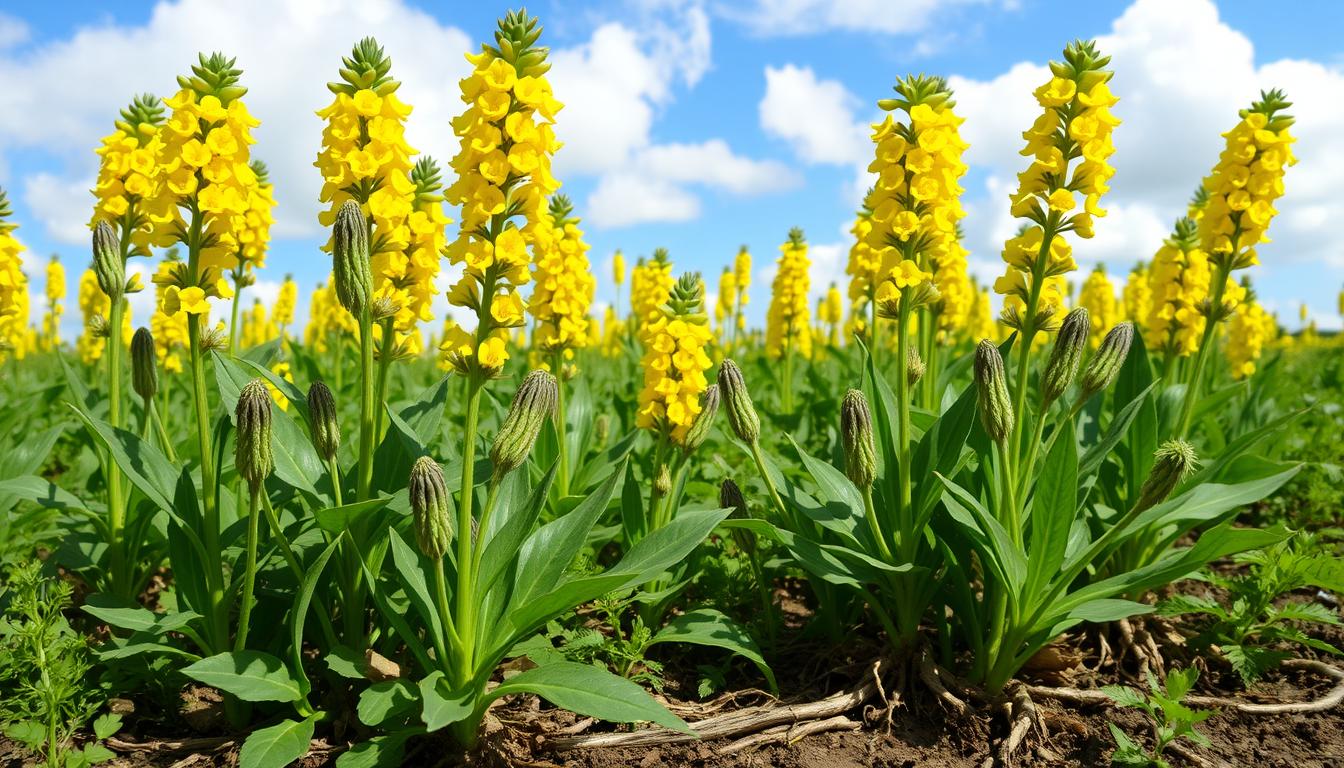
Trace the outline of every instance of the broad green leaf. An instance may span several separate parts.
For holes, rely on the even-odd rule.
[[[291,676],[283,663],[278,658],[259,651],[225,652],[203,659],[183,669],[182,673],[190,678],[214,687],[245,701],[265,701],[288,702],[300,700],[302,694],[299,685]]]
[[[773,693],[778,690],[773,672],[762,656],[756,643],[743,626],[718,610],[703,607],[678,616],[667,623],[650,641],[650,645],[667,642],[688,643],[721,648],[747,659],[756,665],[766,679]]]
[[[374,683],[361,693],[357,707],[357,714],[361,722],[370,727],[377,727],[394,717],[408,714],[413,711],[419,700],[419,691],[409,680],[398,679]]]
[[[405,742],[413,734],[406,731],[399,731],[375,737],[369,740],[356,744],[340,756],[336,761],[336,768],[396,768],[403,765],[403,759]]]
[[[290,415],[275,408],[272,420],[272,450],[275,478],[316,498],[317,493],[313,480],[326,474],[326,468],[318,457],[307,434],[298,426]],[[246,370],[236,361],[216,350],[213,354],[217,379],[224,408],[231,418],[235,412],[238,398],[242,388],[255,377]]]
[[[499,578],[505,574],[515,558],[531,540],[529,536],[542,511],[558,470],[558,462],[554,462],[520,508],[495,512],[505,520],[488,539],[481,557],[481,565],[476,588],[479,596],[489,595]],[[565,520],[575,516],[577,509],[559,520]],[[519,563],[527,562],[526,554],[519,557]],[[525,571],[534,566],[521,567],[519,571]],[[593,497],[589,497],[583,504],[593,501]],[[601,503],[604,510],[606,501],[605,497]]]
[[[285,768],[306,755],[314,733],[316,715],[300,720],[286,720],[274,726],[254,731],[243,744],[239,757],[239,768]]]
[[[982,548],[982,553],[999,572],[1013,596],[1021,596],[1027,573],[1028,566],[1025,555],[1014,543],[1000,522],[991,515],[977,499],[959,486],[941,475],[937,475],[951,494],[952,499],[945,497],[944,502],[951,512],[954,506],[970,513],[970,519],[980,534],[977,538]]]
[[[469,690],[458,692],[450,691],[448,682],[443,676],[442,672],[436,670],[418,683],[419,692],[422,705],[422,719],[428,732],[432,732],[471,716],[473,709],[473,692]]]
[[[388,535],[397,574],[406,591],[407,595],[425,623],[430,627],[435,636],[442,636],[444,630],[436,607],[436,603],[425,580],[425,576],[428,569],[419,551],[411,549],[394,528],[388,528]]]
[[[310,691],[310,684],[307,677],[303,675],[303,659],[302,655],[304,626],[314,592],[328,562],[340,544],[340,538],[330,543],[307,569],[299,591],[291,608],[290,617],[291,633],[290,642],[295,672],[301,675],[299,680],[304,698]]]
[[[362,522],[371,518],[373,514],[387,506],[392,499],[389,495],[363,501],[350,503],[337,507],[329,507],[318,510],[314,513],[314,518],[319,528],[334,534],[341,534],[351,527],[354,523]]]
[[[113,427],[105,422],[87,414],[72,404],[72,409],[84,423],[100,445],[105,449],[135,487],[161,509],[172,512],[172,500],[179,473],[155,446],[140,439],[138,435],[123,429]]]
[[[362,655],[345,645],[338,645],[325,655],[324,660],[328,668],[334,673],[344,678],[354,680],[365,680],[363,672],[364,661]]]
[[[1078,461],[1077,448],[1073,439],[1073,421],[1071,418],[1058,425],[1064,437],[1055,441],[1036,481],[1029,521],[1030,529],[1030,545],[1025,588],[1021,594],[1026,605],[1032,605],[1044,586],[1058,573],[1059,567],[1064,560],[1078,505]]]
[[[935,472],[946,477],[953,477],[962,459],[965,445],[976,419],[978,394],[975,386],[968,386],[949,408],[922,437],[912,456],[912,477],[920,478],[915,501],[916,517],[913,523],[913,530],[921,531],[927,523],[934,506],[943,493],[942,484],[932,480]]]
[[[519,693],[532,693],[563,709],[608,721],[626,723],[647,721],[684,733],[693,733],[685,723],[662,706],[637,684],[595,666],[564,661],[560,661],[531,669],[505,681],[487,695],[488,701]]]
[[[816,485],[819,504],[815,508],[800,507],[801,511],[817,524],[840,535],[848,543],[857,547],[860,540],[868,542],[870,546],[877,546],[866,528],[863,498],[855,485],[843,474],[830,465],[811,456],[790,436],[789,440],[798,454],[804,467],[813,479]]]

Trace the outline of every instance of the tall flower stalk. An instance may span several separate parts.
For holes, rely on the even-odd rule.
[[[1206,321],[1201,343],[1189,376],[1176,434],[1183,439],[1191,429],[1195,405],[1201,393],[1206,365],[1218,323],[1228,320],[1245,294],[1231,278],[1233,272],[1258,264],[1257,245],[1267,240],[1267,231],[1277,211],[1272,205],[1284,192],[1283,176],[1286,168],[1296,162],[1290,146],[1295,140],[1289,131],[1295,120],[1285,112],[1291,105],[1280,90],[1270,90],[1240,113],[1241,121],[1224,136],[1226,144],[1218,163],[1202,185],[1208,197],[1199,220],[1198,233],[1203,250],[1208,254],[1212,270],[1210,296],[1199,308]]]
[[[796,357],[810,358],[812,350],[812,333],[808,295],[810,288],[810,263],[807,256],[808,248],[801,228],[792,228],[789,233],[787,241],[780,246],[781,255],[777,261],[777,272],[772,286],[771,301],[767,314],[766,351],[770,357],[783,361],[781,376],[781,407],[785,413],[793,413],[793,365]]]

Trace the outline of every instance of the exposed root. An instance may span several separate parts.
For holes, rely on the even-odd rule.
[[[896,670],[897,680],[889,696],[883,685],[881,677],[878,673],[878,668],[875,664],[871,672],[877,695],[882,704],[881,708],[865,705],[864,712],[865,720],[876,721],[879,717],[884,723],[885,732],[889,734],[893,725],[893,714],[895,709],[902,704],[901,693],[905,688],[905,665],[898,665]]]
[[[944,684],[938,668],[926,650],[921,653],[919,660],[919,671],[921,679],[924,683],[944,705],[959,717],[964,717],[968,713],[969,707],[963,700],[950,692]]]
[[[791,738],[801,738],[799,729],[816,721],[832,721],[831,726],[821,730],[833,730],[840,726],[837,717],[862,705],[878,692],[878,682],[890,666],[880,659],[872,665],[872,676],[854,688],[817,701],[798,704],[772,703],[725,713],[689,723],[692,733],[687,734],[655,726],[627,733],[608,733],[546,738],[542,747],[557,751],[597,747],[644,747],[664,744],[737,737],[773,730],[794,734]]]
[[[862,723],[849,719],[841,714],[830,718],[789,725],[778,726],[734,741],[716,751],[717,755],[724,756],[767,744],[779,742],[791,744],[809,735],[840,730],[857,730],[862,727]]]
[[[1230,698],[1193,695],[1186,697],[1185,703],[1200,707],[1216,707],[1248,714],[1278,714],[1305,713],[1326,711],[1344,703],[1344,670],[1319,661],[1306,659],[1290,659],[1281,663],[1282,668],[1313,672],[1336,681],[1335,685],[1327,695],[1309,701],[1272,704],[1251,703]],[[1102,691],[1040,686],[1025,686],[1031,695],[1079,705],[1106,705],[1112,702]]]
[[[1103,627],[1097,634],[1098,648],[1098,658],[1096,666],[1097,671],[1103,668],[1109,663],[1114,662],[1118,664],[1118,658],[1116,658],[1108,641]]]
[[[1009,734],[1001,743],[997,755],[999,765],[1008,768],[1014,764],[1015,757],[1027,736],[1034,727],[1044,735],[1044,728],[1037,708],[1030,696],[1027,686],[1019,684],[1014,687],[1011,698],[1011,726]]]
[[[214,751],[228,748],[237,744],[236,740],[230,737],[204,737],[175,740],[156,740],[141,742],[129,741],[113,736],[105,740],[104,744],[112,750],[123,753],[144,752],[197,752]]]

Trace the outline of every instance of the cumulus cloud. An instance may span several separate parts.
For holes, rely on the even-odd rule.
[[[792,36],[811,35],[836,30],[893,34],[912,34],[926,30],[946,14],[960,6],[980,6],[992,4],[992,0],[903,0],[897,4],[890,0],[755,0],[741,8],[725,10],[724,15],[741,23],[756,34],[771,36]],[[1013,6],[1015,2],[1002,2],[1003,6]]]
[[[767,66],[765,70],[766,89],[758,107],[761,128],[768,135],[786,140],[801,160],[808,163],[839,164],[865,163],[871,150],[866,127],[854,114],[859,105],[859,99],[837,80],[819,79],[811,68],[789,64],[779,68]]]

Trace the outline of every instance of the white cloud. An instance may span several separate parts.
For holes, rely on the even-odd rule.
[[[810,163],[839,164],[864,163],[872,150],[865,124],[854,116],[860,100],[837,80],[819,79],[811,68],[789,64],[779,68],[767,66],[765,70],[766,89],[758,107],[760,123],[764,133],[786,140],[801,160]]]
[[[701,209],[699,198],[671,181],[632,172],[618,171],[603,176],[597,187],[587,200],[587,220],[596,228],[615,228],[649,222],[677,222],[693,220],[698,217]]]
[[[74,245],[89,245],[90,233],[87,223],[91,208],[89,191],[94,185],[93,180],[73,181],[45,172],[30,175],[24,182],[24,200],[34,215],[57,242]]]
[[[896,34],[911,34],[926,30],[944,13],[957,6],[990,4],[991,0],[756,0],[743,8],[724,11],[724,15],[742,23],[755,33],[763,35],[801,35],[818,34],[834,30]],[[1003,2],[1006,7],[1015,3]]]
[[[306,1],[242,0],[224,5],[207,0],[185,0],[177,3],[159,2],[144,26],[101,25],[82,28],[71,37],[9,54],[0,45],[0,77],[9,84],[0,93],[0,145],[5,153],[36,151],[53,154],[70,179],[90,179],[97,165],[92,150],[133,95],[146,90],[168,96],[175,88],[174,75],[187,71],[199,51],[221,50],[237,58],[250,111],[263,122],[255,132],[254,156],[268,162],[277,189],[276,236],[312,236],[316,231],[320,175],[312,165],[320,144],[321,123],[313,114],[332,98],[323,83],[336,78],[341,59],[362,36],[375,35],[394,60],[392,74],[404,83],[399,95],[416,109],[406,129],[409,143],[446,161],[456,147],[448,123],[460,107],[456,83],[469,66],[458,54],[475,46],[464,33],[396,0],[373,2],[338,0],[320,4]],[[57,238],[86,223],[92,198],[87,195],[80,204],[42,219]]]
[[[0,50],[16,46],[28,40],[30,35],[30,30],[27,24],[21,20],[0,12]]]
[[[1314,61],[1291,60],[1257,63],[1251,39],[1219,18],[1217,8],[1207,0],[1171,3],[1160,0],[1136,0],[1113,24],[1109,34],[1097,38],[1100,50],[1111,57],[1115,76],[1110,86],[1121,100],[1113,110],[1124,122],[1114,131],[1116,176],[1103,204],[1110,214],[1097,222],[1095,240],[1074,242],[1080,262],[1106,261],[1110,273],[1120,278],[1133,262],[1151,257],[1176,218],[1184,214],[1189,195],[1215,163],[1222,146],[1221,133],[1235,125],[1237,114],[1265,88],[1282,87],[1293,104],[1299,163],[1286,172],[1286,193],[1276,206],[1282,212],[1269,231],[1275,242],[1260,248],[1264,265],[1251,271],[1263,292],[1306,294],[1319,288],[1271,268],[1278,262],[1329,264],[1337,273],[1328,282],[1331,296],[1344,261],[1344,237],[1327,226],[1344,216],[1344,148],[1336,139],[1344,130],[1344,71]],[[986,176],[983,195],[968,195],[967,240],[982,267],[992,262],[1017,223],[1008,215],[1006,197],[1027,161],[1018,154],[1023,144],[1021,133],[1039,114],[1031,91],[1049,76],[1045,66],[1023,62],[988,80],[951,77],[960,113],[967,118],[961,131],[970,144],[967,161]]]

